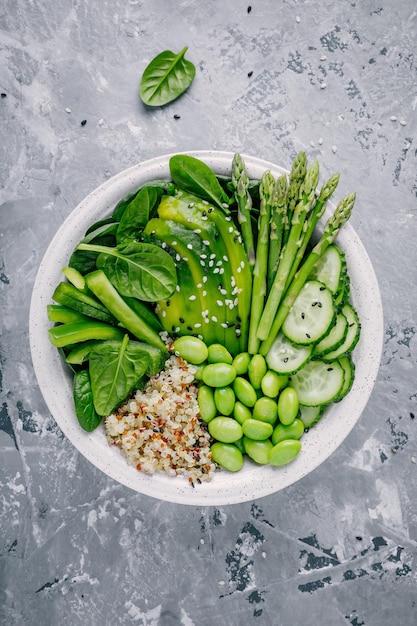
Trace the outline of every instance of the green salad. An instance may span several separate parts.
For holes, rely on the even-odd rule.
[[[319,167],[317,159],[309,166],[305,152],[299,152],[289,173],[275,177],[267,170],[258,181],[249,178],[243,157],[235,153],[228,176],[219,176],[203,161],[182,153],[169,158],[170,180],[154,180],[119,202],[110,216],[91,225],[69,258],[62,282],[57,285],[48,310],[50,342],[60,350],[73,373],[74,409],[82,429],[91,432],[136,390],[143,389],[150,379],[161,372],[172,353],[195,368],[195,384],[198,390],[199,418],[211,436],[211,456],[218,465],[230,471],[239,471],[246,455],[259,464],[285,465],[299,455],[303,433],[321,418],[326,407],[341,400],[350,390],[354,379],[353,351],[360,336],[360,321],[350,299],[350,281],[345,255],[336,242],[337,235],[350,216],[356,196],[351,193],[340,201],[320,232],[318,223],[340,180],[336,174],[319,188]]]

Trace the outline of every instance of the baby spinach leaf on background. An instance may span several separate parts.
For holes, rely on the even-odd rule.
[[[93,230],[89,230],[87,234],[82,241],[82,243],[93,243],[98,245],[112,247],[116,245],[116,234],[118,226],[118,222],[112,222],[108,224],[100,224]],[[68,263],[69,267],[76,269],[83,275],[95,270],[98,252],[90,250],[82,250],[76,249],[72,254]]]
[[[123,213],[120,220],[116,235],[116,239],[118,243],[136,239],[148,221],[158,203],[160,198],[163,194],[163,188],[151,186],[147,186],[142,188],[130,202]]]
[[[187,90],[193,81],[195,76],[195,67],[193,63],[185,59],[184,56],[189,47],[184,47],[180,53],[176,54],[168,50],[160,53],[151,61],[145,69],[141,79],[139,91],[142,101],[149,106],[162,106],[174,100]]]
[[[89,433],[98,427],[102,420],[102,416],[99,415],[95,409],[94,405],[93,396],[89,371],[85,369],[75,372],[73,380],[73,393],[75,409],[75,412],[81,427]]]
[[[174,292],[177,282],[177,278],[175,264],[171,256],[157,245],[132,241],[124,244],[120,244],[117,248],[109,248],[98,246],[90,246],[101,253],[97,258],[97,268],[102,269],[112,284],[122,296],[135,297],[146,302],[154,302],[168,298]]]
[[[202,161],[189,155],[179,154],[170,158],[169,165],[170,173],[173,181],[182,190],[187,191],[215,204],[225,211],[225,204],[229,205],[229,198],[221,185],[212,169]]]
[[[90,353],[89,370],[94,406],[97,413],[102,416],[107,416],[122,402],[126,399],[133,390],[139,386],[149,364],[149,355],[139,346],[129,340],[127,334],[122,341],[110,341]]]

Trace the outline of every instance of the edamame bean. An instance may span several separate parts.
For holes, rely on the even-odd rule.
[[[246,454],[253,460],[258,463],[264,465],[269,463],[270,455],[273,448],[271,441],[268,439],[263,441],[259,441],[253,440],[245,436],[243,439],[243,443],[245,450]]]
[[[253,410],[253,418],[269,424],[274,425],[277,419],[278,415],[278,410],[276,401],[270,398],[263,396],[258,399],[255,404]]]
[[[269,461],[271,465],[278,466],[282,466],[294,460],[298,455],[301,449],[301,441],[293,439],[289,439],[280,442],[273,446],[270,452]]]
[[[233,388],[235,392],[237,399],[241,401],[245,405],[252,408],[255,404],[258,397],[254,388],[248,380],[238,375],[233,382]]]
[[[236,401],[234,406],[233,413],[234,417],[241,425],[248,419],[252,418],[252,413],[250,409],[242,403],[240,401]]]
[[[173,344],[173,351],[189,363],[197,365],[200,364],[208,358],[208,349],[205,343],[199,338],[192,336],[181,336],[176,339]]]
[[[262,380],[267,371],[267,367],[265,359],[261,354],[255,354],[252,358],[249,364],[248,369],[248,373],[249,379],[252,385],[256,389],[260,389]]]
[[[278,400],[278,415],[279,419],[282,424],[287,425],[291,424],[297,416],[299,408],[299,402],[297,394],[295,390],[290,387],[285,387],[280,394]]]
[[[273,428],[271,424],[255,419],[251,418],[246,420],[241,427],[244,435],[249,438],[258,441],[262,441],[267,439],[271,436],[273,432]]]
[[[208,422],[212,420],[217,414],[217,410],[214,398],[213,388],[203,385],[199,388],[197,398],[198,403],[200,412],[200,416],[203,421]]]
[[[214,401],[218,411],[221,415],[229,416],[233,411],[235,403],[235,394],[231,386],[227,387],[219,387],[215,388],[214,395]]]
[[[234,359],[232,364],[235,368],[238,375],[242,375],[248,373],[248,368],[251,358],[248,352],[238,353]]]
[[[208,347],[208,355],[207,359],[209,363],[223,363],[232,364],[233,360],[232,356],[226,348],[222,345],[218,343],[214,343]]]
[[[264,376],[261,382],[261,388],[264,395],[272,398],[276,398],[280,390],[284,388],[288,382],[288,377],[286,376],[279,375],[275,372],[269,369]]]
[[[229,385],[236,379],[236,370],[232,365],[225,363],[213,363],[205,366],[202,373],[202,379],[205,384],[212,387],[224,387]]]
[[[242,453],[236,445],[219,442],[216,442],[211,445],[212,460],[225,469],[232,472],[238,472],[242,467],[244,462]]]
[[[243,435],[242,426],[237,421],[230,417],[224,416],[217,416],[208,423],[208,429],[211,436],[218,441],[225,443],[233,443],[239,440]]]
[[[304,424],[301,419],[296,418],[290,425],[286,425],[279,423],[275,426],[271,439],[274,446],[281,441],[288,439],[300,439],[303,434],[305,429]]]

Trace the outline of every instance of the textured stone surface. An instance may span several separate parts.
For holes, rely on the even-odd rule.
[[[243,0],[159,0],[101,1],[3,0],[0,11],[0,87],[1,333],[0,476],[0,620],[1,624],[195,626],[230,624],[356,626],[415,625],[417,609],[417,416],[416,346],[417,46],[417,15],[415,1],[254,0],[251,10]],[[378,276],[383,300],[386,334],[381,368],[373,395],[357,426],[342,446],[311,475],[282,492],[254,502],[216,509],[175,506],[136,494],[107,478],[82,458],[62,434],[45,407],[31,366],[28,337],[28,316],[31,291],[40,260],[59,225],[84,196],[109,177],[133,163],[164,153],[199,148],[216,148],[253,154],[288,166],[299,149],[320,160],[323,178],[337,170],[342,173],[338,196],[356,189],[358,198],[352,222],[367,249]],[[186,44],[197,71],[195,82],[185,96],[165,108],[146,111],[138,98],[138,79],[149,60],[163,49],[179,50]]]

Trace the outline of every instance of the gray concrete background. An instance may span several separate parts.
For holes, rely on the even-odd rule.
[[[186,626],[236,625],[411,626],[417,622],[417,418],[416,344],[417,48],[417,9],[415,0],[308,0],[229,0],[111,0],[1,0],[0,5],[0,134],[1,284],[0,541],[0,624]],[[342,173],[336,199],[355,189],[358,199],[351,222],[365,244],[378,276],[384,306],[385,340],[381,367],[375,390],[357,426],[342,446],[311,475],[278,494],[249,503],[218,508],[194,508],[161,503],[123,488],[90,465],[65,439],[46,408],[35,379],[29,351],[28,318],[31,291],[40,260],[59,225],[84,196],[115,173],[142,160],[168,152],[213,148],[254,154],[288,167],[299,149],[319,158],[323,179],[337,170]],[[180,50],[186,44],[198,71],[190,91],[170,106],[146,111],[138,97],[139,78],[150,59],[164,49]]]

